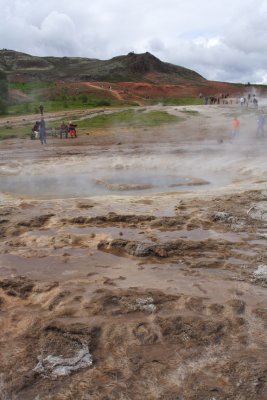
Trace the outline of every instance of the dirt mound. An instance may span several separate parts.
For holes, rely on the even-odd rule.
[[[108,241],[101,241],[98,245],[98,249],[106,251],[113,251],[116,253],[127,254],[132,255],[136,257],[149,257],[149,256],[162,258],[186,254],[187,253],[197,252],[199,254],[206,251],[210,251],[214,250],[218,251],[223,251],[224,247],[228,247],[227,243],[220,242],[215,244],[212,240],[202,241],[192,241],[180,240],[169,242],[162,244],[154,244],[139,242],[128,241],[123,239],[115,239],[110,242]]]

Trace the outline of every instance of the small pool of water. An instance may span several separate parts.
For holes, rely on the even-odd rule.
[[[214,240],[223,240],[237,243],[241,241],[247,237],[245,233],[223,232],[217,232],[212,230],[197,228],[198,229],[188,230],[162,231],[157,231],[154,235],[162,241],[175,240],[182,238],[186,240],[198,241],[211,239]]]

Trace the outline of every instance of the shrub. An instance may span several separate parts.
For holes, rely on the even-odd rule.
[[[81,98],[82,103],[87,103],[88,102],[88,98],[87,95],[82,95]]]

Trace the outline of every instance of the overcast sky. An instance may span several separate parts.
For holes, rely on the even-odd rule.
[[[236,82],[267,83],[267,0],[42,0],[0,0],[1,12],[0,35],[0,47],[20,51],[39,56],[79,56],[91,58],[106,59],[133,51],[137,53],[150,52],[162,60],[192,69],[209,79]]]

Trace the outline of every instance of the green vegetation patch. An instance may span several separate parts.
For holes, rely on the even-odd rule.
[[[10,139],[15,138],[19,138],[23,139],[26,138],[30,138],[31,131],[31,127],[30,125],[16,126],[12,126],[7,124],[6,126],[0,127],[0,140]]]
[[[9,83],[9,88],[12,89],[20,90],[22,92],[26,94],[31,94],[32,92],[55,87],[55,83],[41,82],[13,82]]]
[[[144,112],[141,110],[127,110],[123,111],[117,112],[110,114],[104,114],[90,118],[79,121],[77,121],[79,129],[82,128],[108,128],[114,126],[114,125],[124,127],[124,126],[131,127],[156,126],[164,124],[181,122],[182,118],[170,114],[164,111],[156,111]]]
[[[55,83],[37,82],[19,82],[15,83],[9,83],[9,88],[17,90],[25,95],[23,98],[14,92],[9,102],[9,115],[15,115],[31,114],[34,113],[39,114],[39,107],[42,103],[45,112],[53,112],[62,111],[66,109],[79,109],[115,106],[121,105],[121,101],[113,99],[112,95],[108,98],[109,93],[103,93],[100,91],[90,93],[90,90],[84,87],[76,87],[75,85],[71,85],[68,87],[58,87]]]
[[[93,100],[89,100],[85,104],[82,100],[69,97],[64,100],[43,101],[42,104],[44,107],[44,112],[52,112],[63,111],[67,109],[83,109],[99,107],[107,107],[111,105],[116,105],[116,103],[111,103],[111,101],[98,99]],[[34,114],[40,114],[39,107],[41,102],[30,102],[19,104],[9,106],[9,115],[20,115],[36,113]]]

